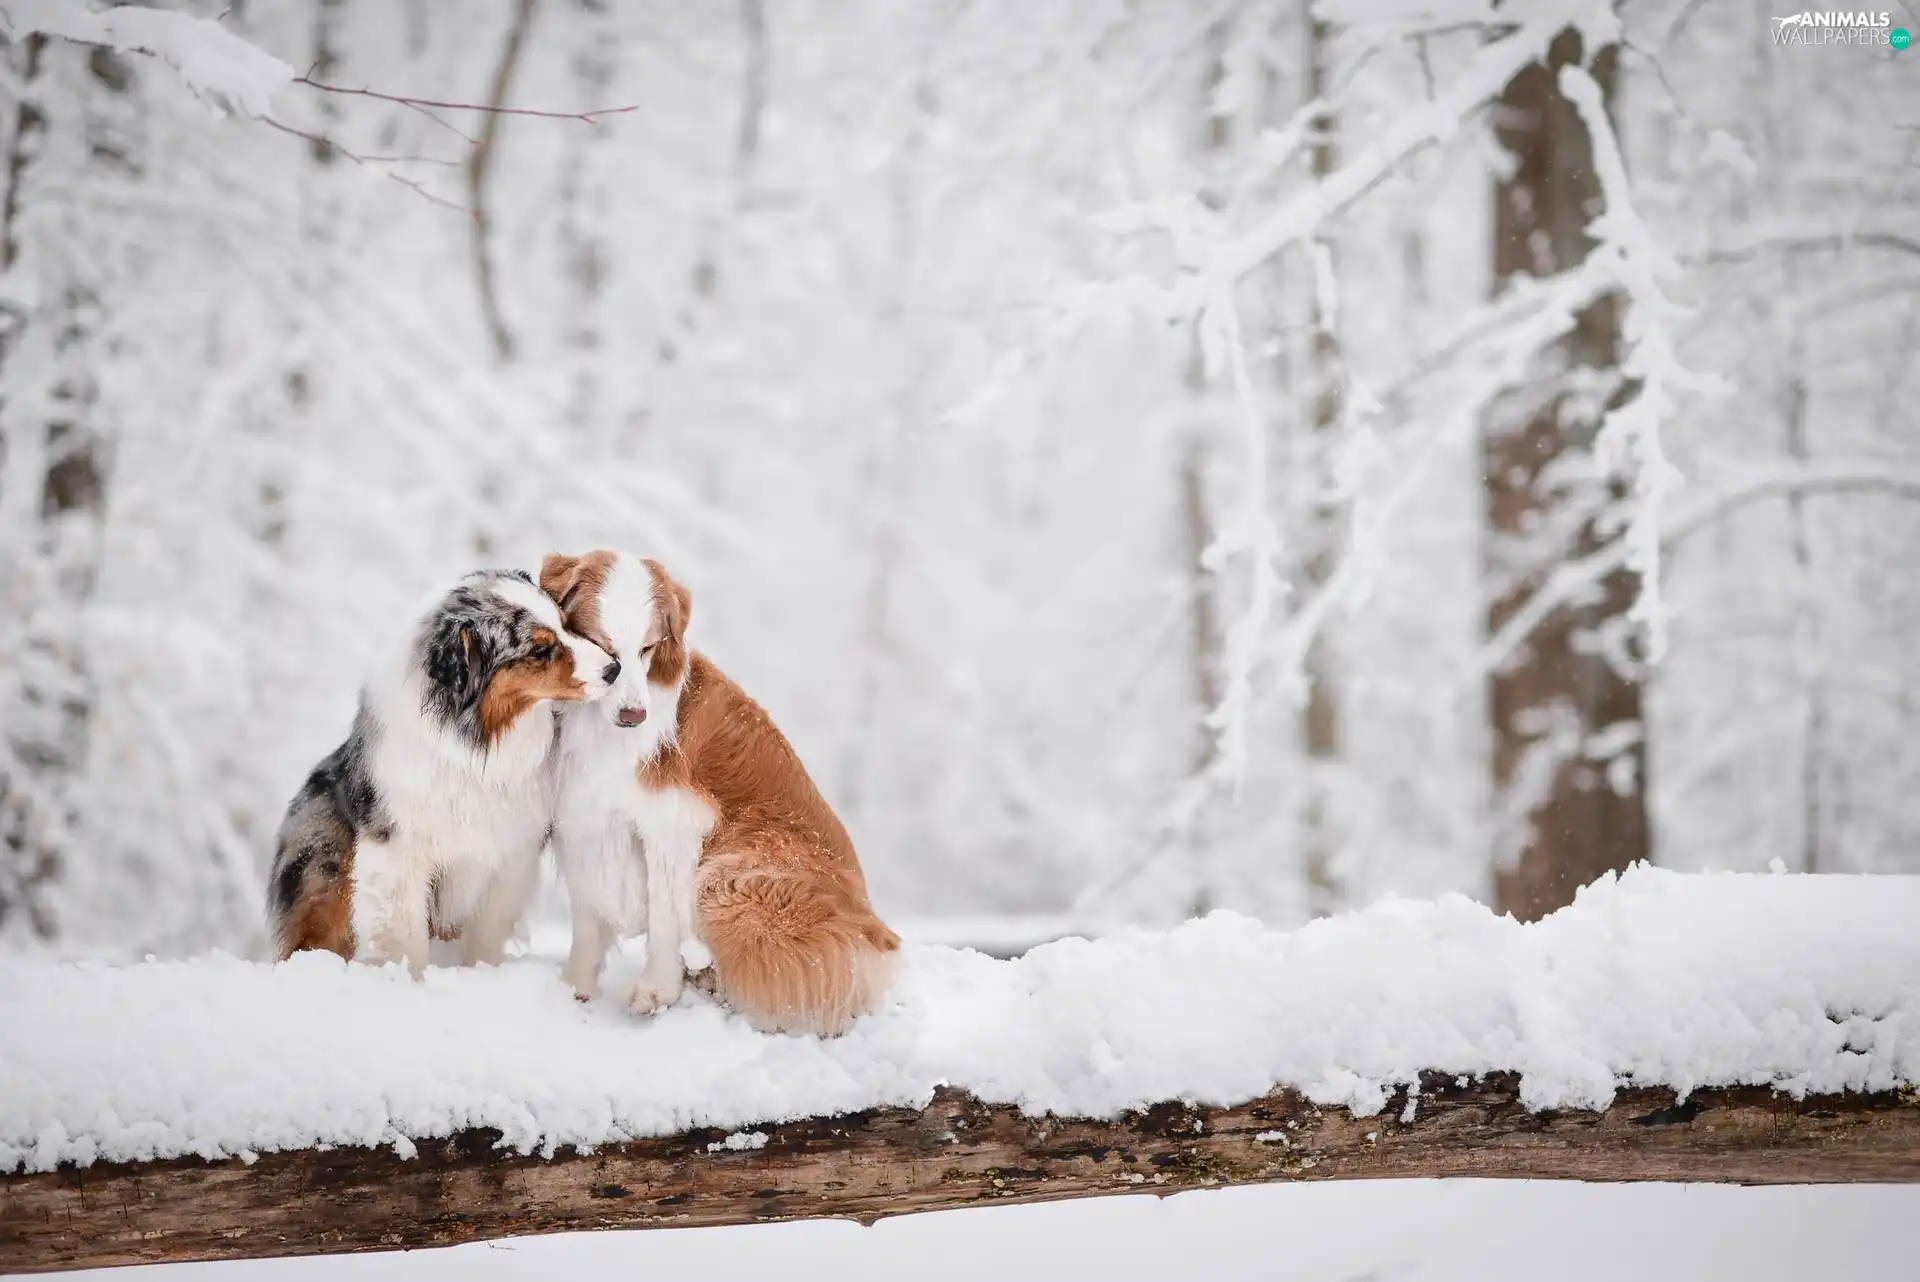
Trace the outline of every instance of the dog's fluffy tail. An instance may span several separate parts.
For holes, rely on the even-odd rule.
[[[861,890],[825,872],[735,854],[721,856],[702,866],[696,902],[700,935],[712,954],[721,997],[763,1029],[838,1035],[857,1017],[874,1009],[896,971],[900,938],[873,914]]]

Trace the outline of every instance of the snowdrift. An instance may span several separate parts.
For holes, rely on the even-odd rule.
[[[473,1128],[497,1128],[511,1148],[543,1154],[707,1127],[736,1128],[891,1105],[922,1107],[941,1084],[1030,1112],[1102,1118],[1167,1099],[1226,1107],[1284,1086],[1368,1116],[1424,1070],[1464,1076],[1517,1072],[1528,1108],[1605,1108],[1620,1086],[1769,1086],[1795,1095],[1888,1090],[1920,1081],[1920,878],[1682,875],[1644,867],[1586,888],[1572,907],[1524,926],[1460,897],[1383,904],[1285,933],[1224,913],[1170,931],[1051,943],[1011,962],[944,947],[911,947],[889,1006],[837,1041],[764,1035],[695,994],[648,1022],[629,1019],[616,1001],[576,1004],[552,962],[531,956],[492,970],[431,969],[423,981],[314,954],[274,967],[221,956],[116,967],[17,958],[0,961],[0,1172],[185,1156],[249,1158],[264,1151],[411,1144]]]

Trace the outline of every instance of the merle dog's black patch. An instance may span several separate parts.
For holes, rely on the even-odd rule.
[[[269,919],[282,956],[304,946],[348,951],[347,939],[296,938],[294,917],[303,903],[351,895],[352,854],[361,834],[384,840],[391,830],[371,774],[371,754],[378,737],[378,721],[363,700],[348,738],[313,769],[289,806],[277,837],[275,860],[269,882]]]
[[[545,625],[528,611],[506,603],[491,590],[495,581],[514,578],[537,588],[530,576],[520,571],[499,570],[468,575],[426,621],[416,642],[417,660],[428,678],[421,712],[441,727],[459,735],[478,750],[486,749],[486,737],[480,721],[480,706],[493,672],[530,655],[535,631]]]

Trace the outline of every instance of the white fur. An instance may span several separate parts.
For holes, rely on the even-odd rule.
[[[651,759],[662,741],[673,733],[673,703],[661,703],[663,689],[648,681],[650,644],[662,638],[664,627],[653,593],[653,575],[642,561],[628,553],[618,553],[602,586],[599,599],[599,615],[603,632],[613,643],[623,668],[600,712],[609,721],[615,721],[622,709],[642,708],[649,716],[641,726],[628,728],[637,761]],[[677,700],[677,687],[671,693],[671,700]]]
[[[620,553],[606,580],[598,603],[602,629],[614,645],[623,670],[600,709],[568,709],[561,719],[561,768],[553,837],[556,860],[572,906],[573,942],[565,975],[582,997],[596,997],[606,952],[618,939],[643,932],[647,935],[647,966],[628,999],[633,1010],[644,1015],[676,1001],[684,984],[683,948],[694,943],[693,879],[703,844],[716,816],[697,795],[681,788],[652,789],[639,783],[638,769],[672,739],[681,687],[651,684],[646,647],[661,636],[650,571],[635,558]],[[648,719],[637,727],[621,727],[614,719],[622,709],[645,708]]]
[[[423,717],[426,678],[414,663],[411,645],[384,681],[372,683],[367,694],[380,726],[370,765],[393,836],[388,842],[361,841],[355,852],[352,912],[357,958],[376,962],[404,961],[417,976],[426,966],[429,943],[429,905],[437,879],[441,918],[462,924],[464,962],[498,964],[536,887],[539,859],[554,809],[553,751],[557,730],[550,705],[544,702],[525,712],[482,752]],[[495,590],[502,598],[534,610],[574,651],[576,676],[594,699],[607,692],[605,652],[564,632],[554,605],[531,586],[506,579]]]

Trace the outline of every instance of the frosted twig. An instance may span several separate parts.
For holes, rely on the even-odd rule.
[[[1837,251],[1856,247],[1877,248],[1920,256],[1920,238],[1882,231],[1862,231],[1768,237],[1741,245],[1722,246],[1681,255],[1677,261],[1686,266],[1716,265],[1746,261],[1766,253],[1796,254]]]
[[[1623,322],[1627,349],[1620,372],[1640,385],[1629,401],[1607,412],[1596,439],[1596,455],[1611,471],[1627,473],[1635,500],[1624,537],[1628,545],[1626,563],[1640,579],[1640,592],[1628,616],[1644,628],[1647,660],[1657,662],[1665,651],[1668,621],[1660,590],[1660,545],[1658,524],[1661,506],[1684,479],[1667,457],[1658,434],[1663,421],[1676,408],[1675,389],[1689,383],[1702,384],[1681,365],[1666,322],[1678,310],[1661,289],[1660,278],[1678,271],[1675,263],[1657,243],[1633,205],[1624,163],[1599,84],[1580,66],[1562,67],[1558,84],[1588,129],[1595,172],[1605,199],[1604,211],[1590,222],[1588,232],[1599,244],[1593,253],[1611,263],[1630,308]]]
[[[1251,717],[1254,670],[1258,662],[1261,641],[1282,585],[1274,565],[1279,545],[1268,503],[1267,427],[1249,371],[1238,309],[1229,294],[1209,306],[1202,321],[1203,349],[1214,359],[1224,357],[1243,429],[1246,492],[1237,524],[1223,529],[1201,560],[1217,576],[1228,556],[1243,549],[1249,572],[1248,601],[1242,615],[1227,631],[1223,653],[1224,685],[1220,704],[1207,716],[1207,725],[1218,733],[1218,753],[1213,772],[1237,784],[1245,771],[1247,728]]]
[[[1223,247],[1220,253],[1178,293],[1178,300],[1190,313],[1218,295],[1220,286],[1235,282],[1288,246],[1308,237],[1322,224],[1346,210],[1394,172],[1413,155],[1453,135],[1463,120],[1496,95],[1523,67],[1541,58],[1551,38],[1589,7],[1574,0],[1553,0],[1516,31],[1484,47],[1442,95],[1403,113],[1350,162],[1296,195],[1250,231]]]
[[[1226,297],[1241,278],[1288,247],[1311,237],[1324,223],[1340,215],[1400,168],[1410,157],[1457,132],[1461,122],[1491,99],[1525,66],[1541,57],[1553,36],[1585,12],[1605,10],[1589,0],[1548,0],[1528,22],[1478,51],[1466,70],[1441,94],[1405,112],[1348,163],[1300,192],[1247,232],[1221,245],[1204,266],[1172,289],[1138,278],[1086,287],[1040,340],[1007,352],[984,387],[942,417],[948,423],[970,419],[1005,392],[1006,384],[1037,357],[1074,333],[1091,314],[1132,306],[1178,321],[1194,317],[1213,301]],[[1278,137],[1279,148],[1296,146],[1283,129]]]

